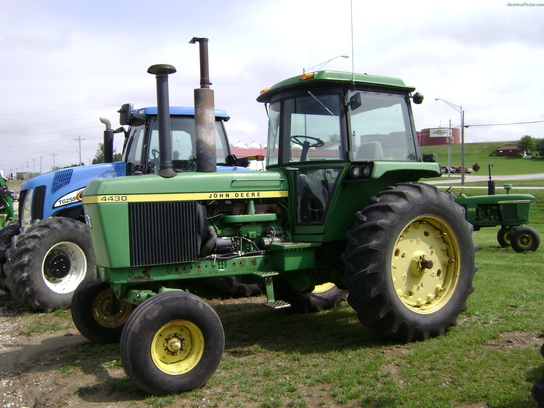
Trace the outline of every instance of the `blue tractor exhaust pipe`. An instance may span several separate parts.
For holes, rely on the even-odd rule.
[[[172,157],[171,134],[171,130],[169,106],[168,75],[177,72],[174,66],[166,64],[160,64],[149,67],[147,72],[156,76],[157,88],[157,102],[159,134],[160,164],[159,175],[166,178],[174,177],[176,174],[173,169]]]

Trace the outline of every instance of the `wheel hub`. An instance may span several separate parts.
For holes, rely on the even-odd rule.
[[[177,375],[188,372],[198,364],[204,352],[204,337],[202,332],[196,324],[186,320],[174,320],[167,323],[156,332],[151,345],[151,356],[157,368],[165,373],[173,375]]]
[[[185,348],[185,339],[181,336],[176,333],[174,333],[166,337],[163,346],[165,351],[168,355],[173,356],[180,354]]]
[[[56,244],[48,251],[41,264],[41,271],[44,282],[54,293],[66,294],[74,291],[83,280],[87,273],[87,260],[84,250],[77,243],[69,241],[64,241]]]
[[[54,254],[48,262],[48,275],[58,279],[64,278],[69,273],[71,265],[70,258],[63,254]]]

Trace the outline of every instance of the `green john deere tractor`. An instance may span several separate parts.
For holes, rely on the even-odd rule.
[[[197,156],[197,172],[174,172],[168,158],[169,124],[167,82],[173,66],[161,65],[148,69],[157,75],[161,140],[160,174],[92,181],[85,190],[83,200],[97,265],[97,278],[85,281],[75,292],[72,303],[73,320],[83,335],[95,342],[120,342],[122,363],[129,377],[143,390],[156,395],[181,392],[203,386],[218,368],[224,348],[224,333],[218,314],[202,299],[185,291],[187,279],[233,276],[242,283],[263,282],[270,307],[286,307],[285,301],[276,296],[278,287],[296,294],[307,294],[326,284],[350,291],[348,300],[362,323],[378,335],[407,341],[422,340],[445,333],[465,308],[476,269],[471,225],[465,220],[464,212],[450,194],[416,180],[440,175],[440,166],[429,156],[422,158],[417,143],[410,101],[421,104],[423,97],[400,79],[345,72],[319,71],[287,79],[262,92],[257,100],[265,104],[269,115],[266,171],[215,173],[215,150],[210,130],[214,97],[204,68],[200,88],[195,90],[195,112]],[[206,39],[195,39],[205,52]]]

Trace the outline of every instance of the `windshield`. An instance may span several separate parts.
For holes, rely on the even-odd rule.
[[[352,160],[379,160],[416,161],[415,143],[406,100],[403,95],[373,92],[365,92],[359,92],[361,104],[355,109],[351,111],[351,135],[350,140]]]
[[[151,133],[149,137],[144,137],[144,125],[131,128],[129,136],[129,140],[125,154],[125,159],[129,165],[127,169],[134,169],[134,171],[141,171],[147,173],[158,173],[160,165],[160,155],[159,142],[158,121],[156,117],[151,117],[148,123]],[[171,123],[172,147],[172,162],[174,170],[183,171],[192,171],[196,170],[196,162],[195,127],[194,117],[188,116],[171,116]],[[222,121],[216,120],[215,124],[216,144],[216,164],[224,164],[228,151],[225,133]]]
[[[340,96],[336,94],[321,95],[307,92],[307,94],[290,98],[271,104],[269,111],[269,142],[267,148],[268,165],[282,163],[327,160],[338,160],[342,158],[341,149],[341,135]],[[280,132],[285,143],[279,144]],[[279,115],[283,104],[283,116]]]

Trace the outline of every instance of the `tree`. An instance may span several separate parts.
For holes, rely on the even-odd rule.
[[[104,163],[104,145],[103,143],[99,143],[99,147],[96,152],[94,159],[92,160],[92,164]],[[114,149],[113,160],[116,161],[121,161],[122,156],[121,153],[116,153]]]
[[[544,139],[538,139],[537,148],[539,152],[540,157],[544,157]]]
[[[524,135],[518,143],[518,149],[528,153],[532,152],[531,151],[536,149],[536,141],[533,137],[529,135]]]

